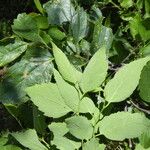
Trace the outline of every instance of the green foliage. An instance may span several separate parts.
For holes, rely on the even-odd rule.
[[[38,139],[38,137],[35,131],[35,130],[30,129],[28,130],[27,130],[23,132],[19,133],[21,132],[17,133],[11,133],[11,134],[19,143],[25,147],[26,147],[33,150],[47,150],[47,149],[43,144],[42,145]]]
[[[28,45],[26,44],[28,43],[22,42],[17,42],[13,44],[9,44],[6,46],[0,46],[0,67],[2,67],[13,61],[17,58],[24,52],[26,51]]]
[[[104,119],[99,123],[101,134],[103,134],[108,138],[114,140],[122,141],[123,140],[127,138],[132,138],[139,137],[143,132],[147,130],[150,124],[146,122],[146,118],[142,115],[138,113],[130,114],[132,113],[126,112],[117,112],[119,113],[112,114],[109,116],[104,117]]]
[[[115,75],[113,79],[108,82],[104,90],[105,97],[108,102],[119,102],[124,100],[130,96],[137,86],[139,81],[141,72],[143,68],[150,59],[150,57],[146,57],[132,62],[122,67]],[[129,84],[126,84],[127,83]]]
[[[149,79],[150,61],[150,30],[149,26],[150,20],[150,4],[148,0],[105,0],[101,1],[79,0],[52,0],[45,3],[39,0],[34,0],[35,6],[39,12],[25,13],[18,14],[12,25],[12,35],[7,37],[11,32],[7,35],[8,25],[0,22],[0,103],[0,149],[27,150],[25,149],[36,150],[113,150],[119,149],[130,150],[128,149],[143,150],[150,150],[150,124],[149,117],[150,111],[149,107],[150,103],[150,83]],[[17,128],[11,129],[7,127],[3,129],[4,123],[11,118],[15,120],[11,125]]]
[[[99,87],[99,85],[101,85],[105,78],[107,74],[108,64],[106,57],[106,49],[104,48],[102,48],[96,52],[91,59],[85,69],[81,78],[80,84],[81,88],[84,93],[95,90],[95,89]]]
[[[140,81],[139,85],[140,91],[140,95],[142,98],[144,100],[148,102],[150,102],[150,85],[149,81],[150,69],[150,63],[148,63],[144,68],[142,72]]]
[[[71,111],[71,109],[66,105],[59,92],[57,85],[52,83],[47,83],[45,84],[32,86],[32,87],[27,88],[26,92],[29,94],[32,99],[32,100],[37,107],[38,105],[39,110],[41,110],[46,116],[53,117],[60,117]]]

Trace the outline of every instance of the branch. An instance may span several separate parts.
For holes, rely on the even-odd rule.
[[[150,115],[150,110],[149,110],[142,108],[137,104],[136,104],[132,101],[130,101],[134,107],[135,107],[139,110],[149,115]]]

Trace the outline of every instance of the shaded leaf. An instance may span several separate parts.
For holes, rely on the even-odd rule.
[[[113,40],[113,36],[111,28],[106,27],[102,25],[101,20],[101,18],[95,22],[95,25],[93,35],[93,39],[91,45],[92,43],[92,53],[94,53],[99,49],[105,46],[106,48],[106,50],[108,50],[112,47],[111,46]]]
[[[51,35],[49,36],[55,40],[59,40],[59,41],[63,40],[66,36],[64,32],[60,31],[57,27],[52,27],[48,30],[48,34]]]
[[[8,69],[6,74],[3,78],[3,79],[0,83],[0,99],[5,103],[18,103],[22,101],[26,101],[24,89],[29,86],[31,86],[37,84],[50,82],[53,71],[52,57],[48,50],[37,46],[31,46],[30,48],[29,46],[26,52],[26,53],[21,61],[16,63]]]
[[[18,35],[22,38],[24,38],[28,40],[33,41],[43,42],[42,38],[39,35],[39,31],[38,26],[36,22],[32,17],[32,16],[25,14],[27,13],[21,13],[23,14],[19,14],[17,18],[17,19],[14,20],[14,24],[12,26],[13,32]]]
[[[148,62],[148,63],[143,69],[141,74],[141,78],[139,82],[140,95],[143,100],[149,102],[150,102],[150,83],[149,79],[150,75],[150,62]]]
[[[13,61],[17,58],[24,52],[26,51],[28,44],[24,42],[18,41],[20,42],[16,42],[13,44],[9,44],[6,46],[0,46],[0,67],[1,67],[8,64],[9,63]]]
[[[46,118],[41,111],[40,112],[36,106],[33,106],[33,125],[35,130],[42,135],[44,134],[46,127],[47,129]]]
[[[48,15],[48,20],[49,24],[56,25],[60,25],[65,22],[71,21],[72,17],[74,13],[74,9],[72,5],[70,0],[62,0],[53,2],[50,1],[45,4],[44,3],[44,8],[46,11]]]
[[[145,149],[148,148],[150,149],[150,128],[147,128],[147,129],[139,138],[140,143]]]
[[[87,15],[85,11],[84,12],[83,8],[78,8],[76,13],[73,17],[71,21],[71,27],[72,33],[75,43],[77,43],[86,36],[87,32],[87,24],[88,26],[87,22],[88,24],[87,19]]]

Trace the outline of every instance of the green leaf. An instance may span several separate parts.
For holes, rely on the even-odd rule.
[[[0,146],[1,146],[5,145],[8,140],[6,137],[0,137]]]
[[[53,52],[55,60],[56,63],[59,71],[64,79],[70,82],[75,83],[78,81],[78,75],[79,77],[81,73],[75,69],[73,65],[71,65],[65,54],[53,43],[52,44],[53,48]]]
[[[40,13],[41,12],[43,15],[44,13],[44,9],[43,9],[41,4],[40,1],[41,0],[34,0],[34,2],[36,6]]]
[[[50,83],[46,84],[45,82],[45,84],[37,85],[30,87],[29,86],[26,90],[27,94],[31,97],[31,99],[35,105],[39,108],[40,111],[44,112],[45,115],[49,117],[52,117],[57,118],[65,115],[72,110],[65,104],[65,103],[60,94],[56,84]]]
[[[73,150],[80,149],[78,148],[82,145],[81,144],[80,142],[76,142],[72,140],[70,140],[64,137],[58,136],[56,138],[55,136],[52,142],[51,142],[54,146],[55,144],[57,148],[61,150]]]
[[[140,28],[141,24],[141,18],[139,14],[138,14],[136,15],[132,18],[132,19],[129,24],[131,35],[132,33],[133,38],[135,38],[139,33]]]
[[[0,83],[0,99],[5,103],[17,103],[22,102],[28,100],[25,98],[26,94],[24,91],[25,88],[32,85],[50,82],[53,71],[52,57],[48,50],[39,46],[31,46],[30,48],[29,46],[23,58],[20,62],[16,62],[14,65],[7,69],[7,72],[3,79]]]
[[[48,18],[49,24],[56,25],[60,25],[65,22],[71,21],[72,17],[74,14],[74,9],[72,5],[70,0],[61,0],[53,2],[50,1],[45,4],[44,5],[44,10],[45,8],[48,15]]]
[[[0,146],[0,149],[3,150],[22,150],[22,149],[14,145],[7,145],[5,146]]]
[[[143,146],[139,144],[137,144],[135,150],[150,150],[150,148],[144,149],[146,148],[141,147]]]
[[[121,4],[120,2],[121,7],[128,9],[129,8],[133,6],[133,1],[131,0],[121,0]]]
[[[134,138],[138,137],[147,129],[149,125],[146,121],[146,120],[145,116],[139,113],[136,113],[132,114],[128,112],[120,112],[112,114],[109,116],[104,117],[104,119],[100,121],[99,125],[100,131],[100,133],[104,135],[109,139],[113,140],[122,141],[127,138]]]
[[[70,133],[74,136],[79,139],[87,139],[87,140],[91,138],[93,133],[93,129],[92,125],[88,119],[84,117],[80,116],[76,116],[69,118],[65,120],[66,123]]]
[[[42,15],[36,14],[32,14],[32,16],[36,22],[39,29],[47,29],[49,26],[48,22],[47,17]]]
[[[138,37],[139,34],[141,38],[143,41],[146,41],[150,39],[150,29],[149,25],[150,21],[150,18],[144,19],[142,19],[141,14],[138,13],[134,16],[136,17],[131,18],[133,19],[131,20],[129,25],[131,33],[134,39],[135,38]]]
[[[149,126],[145,132],[139,137],[140,144],[145,148],[149,148],[150,150],[150,120],[149,122]]]
[[[58,123],[60,122],[56,123],[54,122],[52,123],[48,126],[51,131],[53,132],[54,138],[51,142],[52,144],[56,145],[56,147],[62,150],[73,150],[78,149],[81,145],[81,143],[80,142],[76,142],[68,139],[64,137],[63,137],[69,130],[66,125],[65,123]]]
[[[80,105],[79,112],[82,113],[87,113],[94,114],[96,107],[92,100],[93,99],[87,98],[89,97],[85,97],[81,100]]]
[[[46,127],[47,129],[46,118],[41,111],[39,111],[37,107],[34,105],[33,108],[33,125],[35,130],[42,135],[44,134]]]
[[[25,147],[26,147],[32,150],[47,150],[47,148],[41,143],[40,142],[38,139],[38,137],[35,131],[36,130],[29,129],[24,132],[11,133],[11,134],[19,143]]]
[[[143,68],[150,59],[150,57],[145,57],[147,58],[142,58],[134,61],[130,63],[125,65],[115,74],[114,78],[109,81],[106,85],[104,91],[105,99],[109,102],[119,102],[124,100],[130,96],[136,88],[138,84],[140,77],[141,72]]]
[[[105,78],[107,74],[108,64],[106,57],[106,50],[104,47],[102,48],[95,53],[94,56],[93,56],[85,69],[81,78],[80,84],[81,88],[84,93],[94,90],[101,85]]]
[[[71,27],[72,33],[75,43],[77,43],[86,36],[87,32],[87,24],[88,26],[87,22],[88,24],[87,19],[87,15],[85,11],[84,12],[83,8],[78,8],[77,12],[73,17],[71,21]]]
[[[52,122],[54,123],[52,123],[48,126],[51,131],[53,132],[54,136],[54,137],[59,136],[64,136],[68,131],[69,133],[69,130],[64,122],[62,123],[57,122],[59,123]]]
[[[143,100],[147,102],[150,102],[150,83],[149,79],[150,75],[150,62],[148,62],[148,63],[143,69],[141,74],[141,78],[139,82],[140,95]]]
[[[143,1],[145,2],[145,13],[144,18],[149,18],[150,16],[150,1],[148,0]]]
[[[150,56],[150,44],[148,45],[147,45],[141,48],[140,50],[140,54],[143,56]]]
[[[17,58],[24,52],[26,51],[28,44],[24,42],[19,41],[21,42],[16,42],[13,44],[9,44],[6,46],[0,46],[0,67],[4,66],[13,61]]]
[[[48,30],[48,34],[51,35],[49,36],[55,40],[59,40],[59,41],[63,40],[66,36],[64,32],[60,31],[57,27],[52,27]]]
[[[104,46],[106,47],[106,50],[108,50],[112,47],[111,46],[113,39],[113,34],[111,28],[106,27],[102,25],[101,20],[101,18],[95,22],[94,30],[93,35],[92,44],[91,42],[92,46],[92,53],[94,53],[98,50]]]
[[[22,38],[24,38],[31,41],[43,42],[42,38],[39,35],[39,31],[38,26],[36,22],[32,17],[32,16],[25,14],[27,13],[21,13],[23,14],[19,14],[17,18],[17,19],[14,20],[14,24],[12,26],[13,32]]]
[[[96,150],[104,150],[105,148],[106,147],[102,147],[99,143],[98,139],[93,138],[91,139],[85,143],[83,145],[82,149],[85,150],[93,150],[91,149]]]
[[[79,94],[77,90],[76,90],[74,86],[71,85],[65,81],[63,79],[59,73],[59,71],[58,73],[55,69],[54,72],[54,74],[57,85],[60,93],[65,102],[65,104],[75,112],[77,113],[79,108],[79,103],[80,99],[79,98]]]

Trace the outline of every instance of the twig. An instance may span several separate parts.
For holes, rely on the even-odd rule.
[[[149,116],[150,114],[150,110],[145,110],[147,109],[142,108],[137,104],[136,104],[132,101],[130,101],[134,107],[138,108],[137,109],[142,111],[143,112],[148,114]]]

